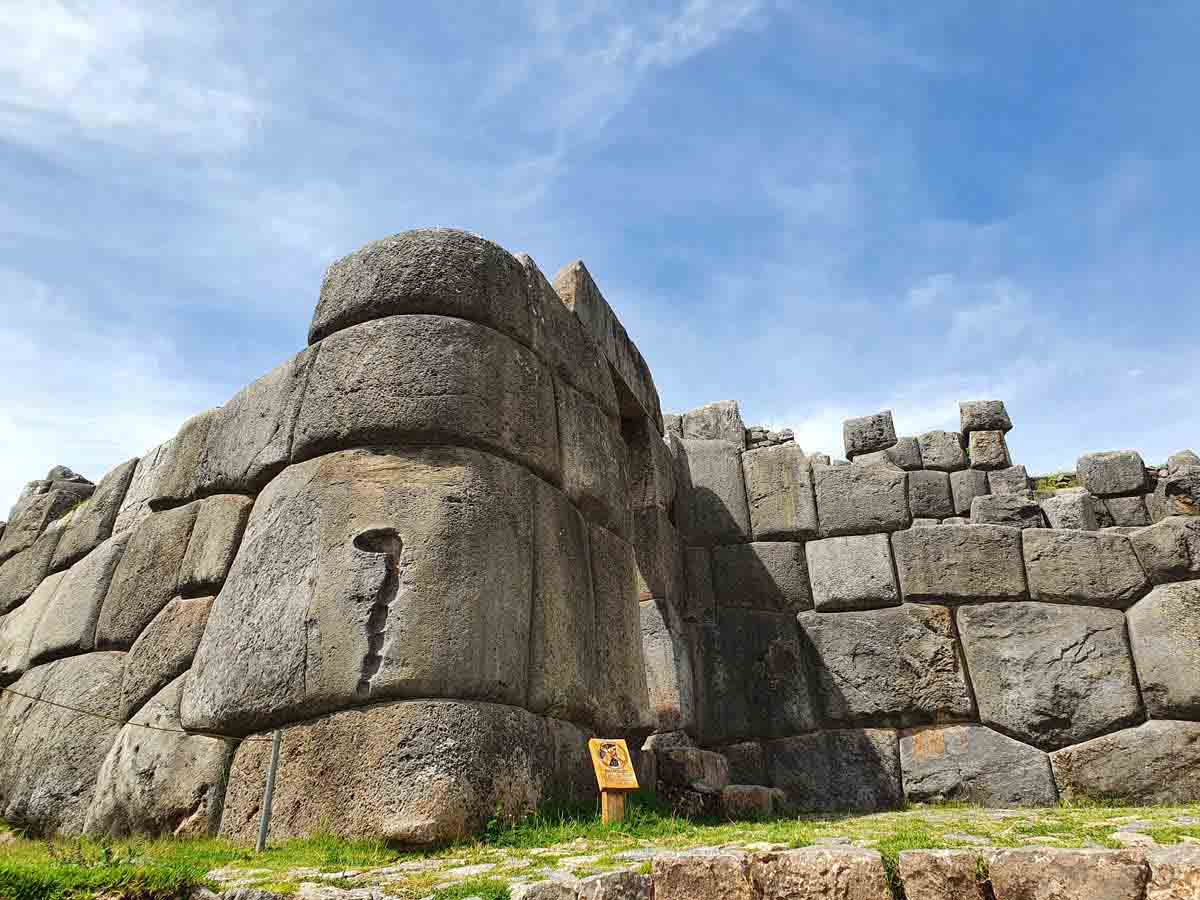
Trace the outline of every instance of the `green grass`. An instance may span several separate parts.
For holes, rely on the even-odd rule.
[[[1071,488],[1080,486],[1075,472],[1069,472],[1053,473],[1048,475],[1035,477],[1033,481],[1033,489],[1037,498],[1042,499],[1054,495],[1057,489]]]
[[[314,872],[355,872],[338,885],[343,887],[372,885],[370,869],[408,862],[428,862],[432,867],[399,875],[383,890],[404,900],[433,896],[438,900],[460,900],[469,896],[505,900],[510,877],[542,878],[541,870],[574,858],[573,871],[580,875],[622,867],[649,868],[643,860],[618,858],[626,851],[654,848],[681,850],[698,846],[764,844],[796,848],[835,838],[878,850],[893,876],[900,852],[911,849],[972,847],[981,841],[996,847],[1018,847],[1038,843],[1064,847],[1120,847],[1111,837],[1125,822],[1142,821],[1144,831],[1162,844],[1200,837],[1200,826],[1185,823],[1200,818],[1200,806],[1131,808],[1104,804],[1082,804],[1035,810],[989,811],[956,804],[921,806],[899,811],[865,815],[813,815],[749,823],[695,822],[677,818],[646,796],[631,798],[624,823],[604,827],[593,808],[548,808],[518,823],[494,822],[481,838],[421,853],[374,841],[347,841],[328,834],[274,844],[263,854],[223,840],[40,841],[20,838],[0,844],[0,897],[15,900],[83,900],[101,896],[131,900],[172,900],[206,881],[209,872],[220,870],[248,885],[293,894],[301,880],[317,880]],[[493,868],[467,880],[455,881],[445,870],[484,863]]]

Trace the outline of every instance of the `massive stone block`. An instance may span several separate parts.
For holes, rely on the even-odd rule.
[[[752,881],[749,855],[737,851],[704,848],[690,852],[655,856],[652,862],[652,877],[654,885],[654,900],[758,900],[762,895]]]
[[[891,900],[892,895],[882,857],[878,851],[851,847],[805,847],[764,855],[754,859],[750,873],[760,898],[778,900],[785,898],[843,898],[847,900]]]
[[[151,510],[158,510],[180,505],[198,497],[201,492],[201,474],[209,432],[213,424],[220,419],[221,409],[215,408],[201,413],[186,421],[172,440],[164,445],[166,449],[156,468],[148,499]]]
[[[0,819],[38,834],[77,834],[82,830],[99,771],[120,728],[119,697],[124,653],[111,652],[81,655],[39,666],[26,673],[12,688],[29,697],[0,693]],[[83,710],[84,715],[62,707]]]
[[[1129,537],[1135,553],[1151,583],[1158,584],[1200,577],[1200,517],[1182,516],[1170,516],[1152,526],[1135,531]]]
[[[1112,527],[1142,527],[1150,524],[1150,517],[1144,497],[1140,495],[1122,497],[1112,497],[1097,501],[1104,507],[1106,523],[1110,523]]]
[[[923,728],[901,734],[899,745],[905,795],[910,802],[964,802],[986,807],[1053,806],[1058,798],[1048,756],[1044,752],[980,725],[963,724]]]
[[[93,649],[97,622],[114,573],[133,532],[127,531],[107,540],[66,571],[53,600],[51,614],[42,617],[38,623],[30,647],[31,662],[36,663]]]
[[[874,811],[899,807],[903,801],[902,781],[896,731],[877,729],[848,729],[816,732],[767,742],[765,746],[770,783],[775,787],[782,789],[791,808],[797,811]]]
[[[226,778],[236,745],[234,741],[203,735],[187,735],[180,732],[179,706],[183,677],[179,676],[159,692],[121,729],[99,772],[96,788],[87,812],[84,831],[93,836],[122,837],[130,835],[192,837],[214,836],[219,826],[224,800]]]
[[[809,540],[818,534],[817,506],[814,498],[811,464],[795,442],[745,452],[742,456],[750,518],[754,540]]]
[[[1031,528],[1022,532],[1023,552],[1028,574],[1030,595],[1033,599],[1049,602],[1080,604],[1125,609],[1143,595],[1149,583],[1127,536],[1105,532],[1066,531]]]
[[[858,455],[887,449],[897,442],[891,411],[887,410],[876,414],[845,420],[843,424],[843,440],[847,459],[852,460]]]
[[[1031,602],[985,604],[958,609],[957,622],[982,721],[1041,749],[1057,749],[1139,721],[1142,711],[1126,640],[1124,616],[1119,611]]]
[[[1051,753],[1050,758],[1059,790],[1065,801],[1107,800],[1133,804],[1183,804],[1200,802],[1200,723],[1176,721],[1152,720],[1139,726],[1115,732]]]
[[[1188,894],[1195,894],[1200,883],[1200,847],[1187,842],[1164,847],[1146,849],[1145,857],[1149,870],[1149,879],[1144,900],[1188,900]]]
[[[777,612],[795,612],[812,608],[813,602],[810,588],[803,544],[788,542],[758,542],[713,548],[713,578],[718,609],[741,607]]]
[[[975,469],[989,470],[1009,468],[1012,464],[1003,431],[972,431],[969,436],[969,452],[970,466]]]
[[[656,732],[695,731],[694,677],[691,660],[691,652],[683,625],[665,603],[651,599],[640,603],[642,648],[650,708]]]
[[[990,858],[989,875],[995,898],[1007,900],[1056,900],[1060,898],[1094,898],[1100,900],[1143,900],[1148,871],[1140,854],[1134,851],[1080,850],[1039,847],[999,851]]]
[[[65,568],[80,560],[112,535],[117,516],[139,461],[135,458],[118,466],[103,477],[92,495],[72,512],[70,524],[58,542],[51,566],[54,570]]]
[[[554,288],[561,300],[575,315],[603,352],[613,372],[622,418],[634,418],[640,415],[648,416],[662,432],[662,415],[660,402],[651,372],[642,355],[605,299],[581,259],[563,267],[554,278]]]
[[[1200,581],[1158,586],[1127,612],[1129,637],[1143,698],[1150,717],[1161,719],[1200,719]]]
[[[1096,499],[1085,489],[1081,488],[1059,489],[1053,496],[1043,499],[1041,503],[1051,528],[1095,531],[1100,527],[1096,512]]]
[[[183,598],[177,597],[166,605],[135,641],[127,654],[121,690],[122,718],[128,719],[144,706],[147,701],[188,669],[199,646],[213,601],[213,597]]]
[[[710,746],[751,738],[792,735],[816,728],[816,720],[794,614],[767,613],[748,609],[721,609],[716,625],[693,627],[690,639],[696,649],[697,728],[700,741]]]
[[[177,591],[182,594],[194,596],[205,591],[215,592],[224,581],[238,549],[253,502],[250,498],[234,495],[222,495],[207,498],[200,505],[178,576]]]
[[[994,494],[975,498],[972,504],[971,515],[971,524],[1005,525],[1020,529],[1035,528],[1044,528],[1046,524],[1041,506],[1032,498],[1019,494]]]
[[[713,586],[711,552],[708,548],[686,548],[686,559],[687,597],[683,609],[684,621],[710,624],[715,621],[716,611],[715,591]]]
[[[480,830],[494,815],[506,821],[523,817],[550,799],[585,801],[595,796],[594,778],[587,754],[587,733],[567,723],[538,716],[515,707],[486,703],[447,701],[401,701],[341,712],[289,728],[284,733],[270,829],[276,841],[328,830],[343,837],[381,838],[407,844],[434,844],[462,838]],[[220,834],[241,842],[251,842],[257,833],[265,774],[271,748],[268,733],[240,745],[232,765]]]
[[[950,476],[945,472],[928,470],[908,472],[908,494],[910,511],[914,517],[940,519],[952,516],[955,512],[951,494]]]
[[[531,351],[493,329],[459,318],[405,314],[350,327],[324,340],[311,373],[293,438],[293,460],[303,460],[328,451],[357,446],[440,443],[479,446],[522,463],[555,483],[560,480],[555,403],[551,374]]]
[[[608,415],[585,396],[568,385],[558,381],[555,386],[563,490],[589,519],[625,537],[629,535],[628,503],[629,489],[627,449],[622,436],[619,420]]]
[[[343,451],[289,467],[269,484],[255,503],[238,556],[212,611],[182,698],[182,721],[190,729],[242,734],[314,715],[341,706],[392,697],[479,697],[521,706],[527,696],[532,568],[530,476],[521,468],[491,455],[458,447]]]
[[[96,647],[100,649],[128,649],[143,630],[175,595],[180,569],[200,505],[197,501],[186,506],[154,514],[141,523],[130,539],[114,573],[97,622]]]
[[[681,610],[685,605],[685,547],[682,537],[672,524],[667,512],[657,506],[633,512],[632,542],[637,557],[638,599],[643,600],[653,597],[667,600]]]
[[[976,497],[988,495],[990,491],[986,472],[978,469],[964,469],[950,474],[954,511],[959,516],[969,516],[973,501]]]
[[[908,506],[907,487],[908,473],[888,467],[876,466],[831,466],[815,465],[813,471],[821,536],[825,537],[894,531],[908,527],[913,519]]]
[[[888,535],[883,534],[836,537],[806,543],[805,548],[815,608],[822,613],[893,606],[901,602]]]
[[[1153,497],[1160,516],[1179,515],[1200,516],[1200,462],[1185,465],[1181,464],[1170,468],[1168,476],[1159,480]]]
[[[174,442],[174,438],[149,450],[138,459],[133,476],[122,501],[113,528],[113,534],[119,534],[131,531],[151,514],[150,502],[155,493],[160,473],[172,456],[171,452]]]
[[[758,741],[744,741],[720,747],[719,751],[725,758],[728,764],[730,784],[758,785],[767,783],[765,756],[762,743]]]
[[[729,442],[712,440],[685,440],[681,442],[684,463],[689,474],[689,484],[680,521],[681,530],[689,544],[708,545],[720,543],[733,543],[749,540],[750,520],[738,446]]]
[[[916,437],[921,453],[922,465],[925,469],[952,472],[966,468],[967,461],[960,433],[941,431],[931,431]]]
[[[917,437],[899,437],[896,444],[884,451],[890,461],[899,468],[909,471],[921,469],[923,465],[921,450]]]
[[[960,430],[964,435],[974,431],[994,431],[1007,432],[1012,429],[1012,423],[1003,401],[993,400],[960,402]]]
[[[682,419],[683,439],[724,440],[744,446],[746,429],[736,401],[720,401],[698,407],[683,414]]]
[[[831,614],[811,612],[799,615],[802,635],[811,651],[816,675],[816,692],[824,719],[837,724],[906,725],[973,718],[975,712],[965,671],[955,637],[951,613],[947,608],[906,605],[889,609]]]
[[[629,456],[629,505],[635,510],[654,508],[669,511],[674,509],[677,490],[676,470],[677,464],[670,446],[659,434],[653,423],[646,417],[636,420],[630,420],[622,423],[622,431]]]
[[[1025,466],[1021,465],[1016,465],[1003,469],[998,469],[987,472],[987,476],[990,494],[998,495],[1007,495],[1011,494],[1030,495],[1030,481]]]
[[[975,850],[910,850],[900,852],[898,860],[898,870],[903,889],[905,900],[980,900],[987,896],[981,884],[980,859],[985,859],[991,854]]]
[[[4,533],[0,540],[0,563],[33,546],[51,524],[91,496],[95,486],[88,482],[69,482],[45,480],[33,483],[35,489],[33,493],[23,494],[11,511]]]
[[[936,528],[916,528],[894,534],[891,539],[899,579],[904,598],[909,601],[956,602],[978,600],[1018,599],[1026,595],[1025,570],[1021,555],[1021,530],[1002,526],[943,526]]]
[[[1146,478],[1145,464],[1140,454],[1135,451],[1114,451],[1085,454],[1078,459],[1076,472],[1082,485],[1093,494],[1101,497],[1139,493],[1144,490]]]
[[[31,546],[15,554],[0,564],[0,615],[7,613],[25,601],[34,591],[49,572],[54,553],[61,534],[60,530],[51,528],[40,536]]]
[[[31,666],[31,644],[39,622],[44,618],[52,603],[55,594],[66,573],[58,573],[45,578],[27,601],[15,610],[0,619],[0,685],[15,681]]]

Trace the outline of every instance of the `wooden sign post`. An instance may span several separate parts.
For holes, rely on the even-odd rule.
[[[637,790],[639,785],[625,741],[620,739],[590,739],[589,749],[601,795],[602,824],[606,825],[620,822],[624,820],[625,794]]]

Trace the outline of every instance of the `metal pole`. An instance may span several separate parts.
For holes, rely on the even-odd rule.
[[[256,848],[257,852],[261,853],[265,850],[271,814],[275,782],[280,753],[282,731],[277,729],[273,732],[271,762],[268,770],[262,805],[260,825]]]

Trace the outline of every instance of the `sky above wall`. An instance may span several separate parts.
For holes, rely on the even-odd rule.
[[[23,484],[61,462],[97,480],[108,468],[171,436],[186,417],[223,401],[302,347],[325,266],[369,240],[420,225],[460,226],[534,257],[547,274],[581,256],[651,365],[666,410],[737,398],[747,423],[793,428],[804,450],[840,453],[842,418],[892,408],[900,433],[957,427],[957,400],[1000,397],[1009,403],[1013,457],[1038,473],[1068,467],[1086,450],[1139,448],[1151,463],[1200,442],[1200,135],[1195,123],[1200,18],[1193,3],[854,3],[676,0],[664,3],[531,2],[194,4],[0,0],[0,518]]]

